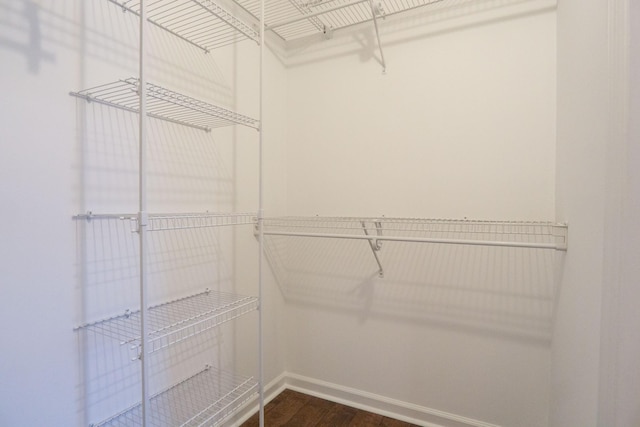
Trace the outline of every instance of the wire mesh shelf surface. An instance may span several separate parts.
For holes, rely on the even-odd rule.
[[[568,225],[559,223],[527,221],[492,221],[443,219],[348,217],[281,217],[279,218],[265,218],[264,223],[264,235],[282,235],[308,237],[344,238],[384,241],[397,241],[519,247],[567,250]]]
[[[178,230],[200,228],[208,228],[241,225],[251,225],[255,224],[257,216],[256,212],[236,213],[214,213],[205,212],[201,213],[156,214],[149,214],[148,218],[147,231],[157,231]],[[137,214],[98,214],[88,213],[74,216],[74,219],[82,219],[86,220],[115,218],[122,220],[127,220],[131,222],[131,231],[137,231],[139,227],[139,219]]]
[[[258,42],[259,38],[258,32],[251,26],[242,21],[213,1],[209,0],[156,0],[147,2],[146,14],[149,22],[173,35],[186,41],[207,52],[214,49],[248,39]],[[137,0],[107,0],[130,12],[139,15],[141,2]]]
[[[237,124],[259,129],[259,121],[250,117],[229,110],[173,91],[151,83],[147,83],[147,116],[204,130]],[[139,112],[139,80],[135,78],[129,78],[76,92],[70,92],[71,95],[84,99],[90,102],[96,102],[135,113]]]
[[[231,293],[206,290],[206,291],[150,307],[147,321],[149,326],[148,353],[154,352],[198,334],[257,309],[258,302],[256,297],[238,295]],[[139,345],[141,340],[140,323],[140,311],[127,311],[121,315],[83,325],[79,328],[117,340],[122,344]]]
[[[156,214],[149,217],[148,231],[157,231],[183,229],[218,227],[225,226],[255,224],[257,216],[255,212],[250,213],[223,214],[209,213],[179,214],[173,215],[166,215]]]
[[[287,41],[354,25],[372,20],[374,12],[378,16],[386,16],[437,3],[446,2],[446,0],[374,0],[373,4],[368,0],[267,0],[265,15],[266,27]],[[259,16],[260,2],[255,0],[234,0],[255,17]]]
[[[245,378],[207,366],[202,371],[151,397],[149,410],[151,425],[160,427],[175,426],[206,426],[218,425],[237,410],[258,392],[258,383],[252,378]],[[142,406],[138,404],[108,419],[92,426],[97,427],[129,427],[142,425]]]

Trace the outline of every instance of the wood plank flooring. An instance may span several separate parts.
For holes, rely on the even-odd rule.
[[[415,425],[394,419],[311,396],[287,389],[277,396],[265,406],[265,427],[278,427],[282,426],[291,427],[419,427]],[[240,426],[244,427],[255,427],[259,425],[257,413]]]

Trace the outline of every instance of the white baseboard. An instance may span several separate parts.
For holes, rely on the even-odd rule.
[[[389,398],[371,393],[291,373],[285,373],[286,388],[378,414],[426,427],[500,427],[496,425],[441,411]]]
[[[449,413],[397,400],[356,389],[343,386],[288,372],[284,372],[265,386],[265,405],[284,390],[289,389],[335,402],[425,427],[501,427],[496,425]],[[258,411],[259,404],[256,399],[248,403],[231,419],[231,425],[236,426],[240,425]]]
[[[237,427],[246,421],[259,410],[259,405],[258,396],[252,400],[246,403],[243,408],[236,412],[233,417],[226,421],[231,425]],[[284,372],[266,385],[264,392],[265,405],[287,388],[286,384],[287,378],[286,372]]]

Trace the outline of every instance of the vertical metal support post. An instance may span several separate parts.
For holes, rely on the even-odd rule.
[[[376,15],[376,11],[374,5],[373,0],[369,1],[375,30],[376,36],[381,57],[381,61],[383,69],[383,74],[387,73],[386,72],[386,64],[380,38],[377,20]]]
[[[139,237],[139,268],[140,292],[141,334],[140,363],[141,361],[142,423],[143,427],[150,426],[150,394],[148,376],[147,348],[148,332],[148,296],[146,274],[146,254],[147,250],[146,229],[148,222],[146,180],[146,157],[147,153],[146,128],[147,111],[146,104],[145,52],[146,26],[146,1],[140,0],[139,26],[139,98],[139,210],[138,217],[139,225],[138,229]]]
[[[259,377],[258,383],[259,387],[259,427],[264,427],[264,393],[263,338],[263,313],[264,309],[263,292],[263,268],[264,246],[264,232],[263,225],[264,221],[263,200],[263,135],[264,131],[263,122],[263,91],[264,65],[265,23],[264,19],[265,13],[265,0],[261,0],[260,7],[260,22],[259,85],[259,182],[258,223],[259,259],[258,271],[259,325],[258,361]]]

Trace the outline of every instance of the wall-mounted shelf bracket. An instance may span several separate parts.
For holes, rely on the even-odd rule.
[[[326,40],[329,40],[333,38],[333,27],[329,26],[324,26],[323,33]]]
[[[372,18],[374,25],[380,56],[381,64],[383,69],[381,73],[386,74],[386,62],[385,60],[378,28],[377,15],[382,14],[381,6],[375,6],[373,0],[369,0],[371,10]]]
[[[374,257],[379,268],[378,274],[380,278],[384,278],[384,271],[377,253],[381,248],[381,241],[377,239],[367,239],[368,243],[372,251]],[[375,221],[376,232],[378,236],[382,236],[382,230],[380,221]],[[367,226],[365,221],[361,221],[362,228],[366,236],[370,236]]]
[[[130,360],[133,361],[137,361],[142,359],[142,348],[140,344],[135,344],[130,346],[130,350],[132,355]]]

